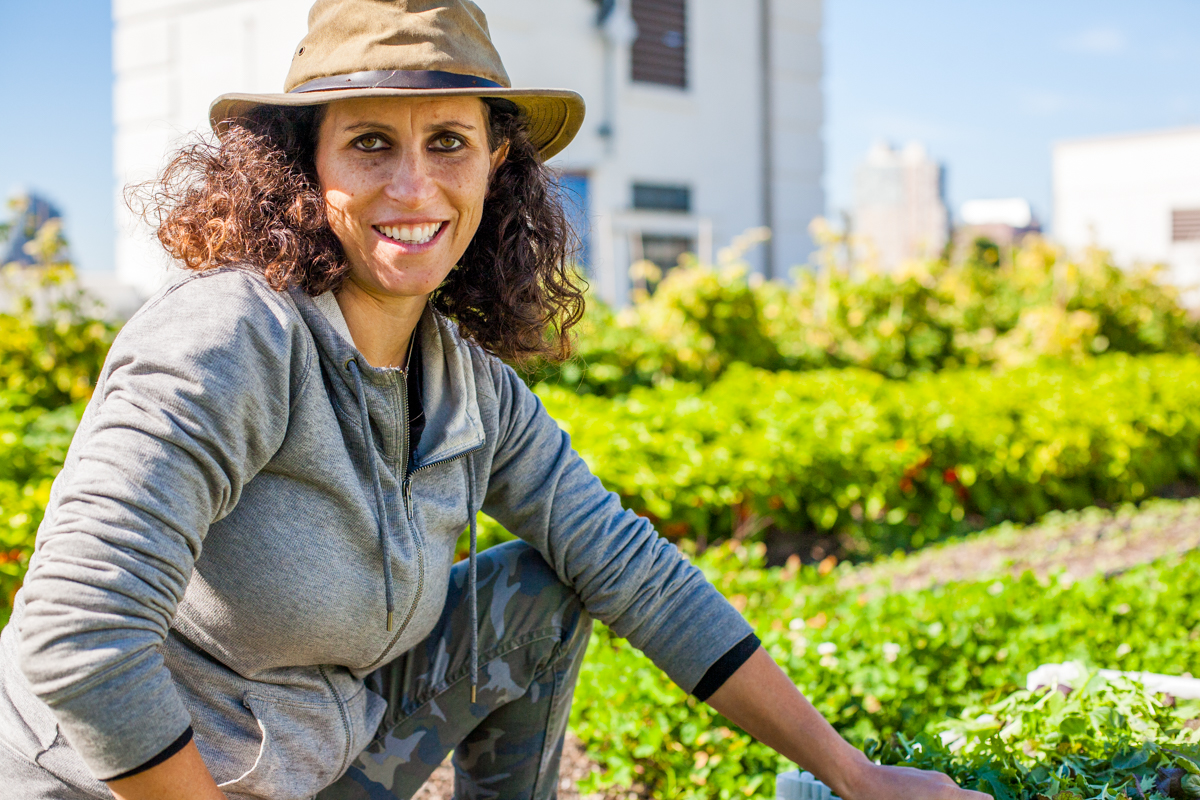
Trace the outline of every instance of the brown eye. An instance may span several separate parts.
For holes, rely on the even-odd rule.
[[[376,151],[386,148],[386,143],[382,138],[377,135],[369,135],[361,136],[357,141],[357,146],[362,150],[370,152]]]
[[[435,142],[437,149],[444,151],[453,151],[461,148],[463,143],[459,137],[447,134],[438,137]]]

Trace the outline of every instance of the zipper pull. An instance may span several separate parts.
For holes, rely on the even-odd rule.
[[[405,478],[403,490],[404,496],[404,501],[407,517],[411,523],[413,520],[412,487],[412,479],[411,475]]]

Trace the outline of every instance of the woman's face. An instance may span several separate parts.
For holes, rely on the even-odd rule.
[[[330,226],[343,247],[351,268],[349,279],[358,288],[378,297],[424,297],[438,287],[462,256],[479,226],[490,176],[503,159],[505,147],[490,153],[484,103],[478,98],[374,98],[339,100],[329,104],[319,129],[315,165],[327,207]]]

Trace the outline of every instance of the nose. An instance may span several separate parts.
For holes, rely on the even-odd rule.
[[[418,210],[432,199],[436,192],[436,188],[423,152],[420,148],[408,149],[396,160],[385,191],[388,197],[407,209]]]

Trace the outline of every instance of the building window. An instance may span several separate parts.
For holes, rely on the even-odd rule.
[[[695,241],[690,237],[666,234],[642,233],[641,238],[641,259],[653,263],[663,275],[678,265],[681,257],[687,253],[695,253]],[[650,285],[657,281],[649,281]]]
[[[696,242],[692,237],[671,232],[661,232],[645,229],[640,232],[631,243],[633,262],[649,261],[658,269],[648,274],[640,273],[634,276],[634,286],[652,292],[661,276],[677,265],[681,256],[687,253],[696,251]],[[635,210],[687,214],[691,212],[691,192],[689,186],[638,183],[633,185],[633,206]]]
[[[638,35],[632,46],[632,77],[633,81],[687,88],[687,52],[685,0],[632,0],[632,15],[637,27]]]
[[[633,187],[633,208],[639,210],[666,211],[684,213],[689,213],[691,209],[690,196],[690,188],[686,186],[650,184],[636,183]]]
[[[1187,210],[1173,210],[1172,215],[1172,242],[1200,242],[1200,209],[1189,209]]]

